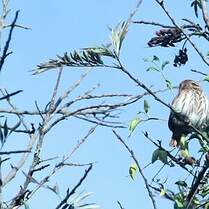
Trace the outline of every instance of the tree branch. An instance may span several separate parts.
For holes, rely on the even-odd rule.
[[[85,172],[83,176],[76,185],[70,192],[68,188],[67,193],[64,199],[59,203],[55,209],[58,209],[62,207],[62,205],[65,205],[66,204],[68,199],[69,199],[71,195],[75,193],[78,188],[79,187],[80,187],[83,182],[86,178],[89,173],[92,169],[93,165],[91,164],[87,170],[85,170]]]
[[[12,34],[15,27],[16,22],[18,18],[19,13],[19,9],[18,11],[16,11],[14,20],[13,21],[11,25],[11,27],[9,33],[8,38],[5,44],[2,55],[0,61],[0,71],[1,71],[6,58],[8,55],[7,51],[8,51],[10,43],[12,38]]]
[[[203,19],[204,19],[205,23],[209,29],[209,18],[207,9],[206,0],[201,0],[202,9],[201,7],[202,11]]]
[[[124,146],[130,154],[132,158],[136,164],[140,174],[142,177],[144,181],[146,188],[148,192],[148,194],[150,198],[154,209],[157,209],[156,203],[154,198],[154,194],[153,196],[152,192],[149,187],[149,184],[142,170],[136,157],[135,156],[134,152],[129,147],[125,142],[116,132],[117,131],[112,130],[114,134],[117,138]]]

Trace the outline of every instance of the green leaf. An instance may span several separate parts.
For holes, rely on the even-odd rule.
[[[167,164],[168,162],[167,156],[167,152],[159,148],[155,150],[152,155],[152,161],[151,162],[153,163],[158,160],[159,160],[164,163]]]
[[[181,155],[183,158],[187,158],[191,156],[190,155],[188,149],[181,149]]]
[[[209,209],[209,202],[207,202],[204,207],[204,209]]]
[[[101,45],[103,46],[99,46],[87,48],[85,49],[93,51],[94,53],[99,55],[102,56],[112,57],[114,58],[115,56],[111,50],[109,49],[111,48]]]
[[[3,146],[5,142],[5,139],[3,135],[2,129],[0,127],[0,138],[1,146]]]
[[[196,198],[194,198],[192,202],[193,202],[193,203],[196,207],[200,205],[200,201]]]
[[[144,109],[145,113],[148,113],[150,107],[147,101],[148,100],[144,100]]]
[[[129,131],[132,133],[140,122],[140,118],[138,117],[134,118],[130,123],[129,127]]]
[[[193,7],[195,14],[195,15],[198,19],[198,9],[202,9],[202,5],[200,0],[195,0],[191,3],[191,7]]]
[[[159,159],[159,149],[157,149],[153,152],[152,157],[152,161],[151,162],[153,163]]]
[[[175,200],[174,209],[184,209],[184,206],[182,202],[178,200]]]
[[[155,67],[150,67],[146,69],[147,72],[151,71],[155,71],[160,72],[160,70]]]
[[[185,136],[182,136],[180,140],[179,147],[180,145],[180,149],[188,149],[188,143]]]
[[[87,192],[89,193],[81,194],[73,201],[74,205],[75,203],[79,203],[88,198],[91,196],[92,196],[93,193],[91,192]]]
[[[124,22],[118,24],[113,30],[112,28],[112,37],[111,35],[112,44],[114,48],[117,55],[118,57],[120,52],[120,51],[123,41],[124,40],[127,33],[128,32],[129,22],[126,21],[122,21]]]
[[[8,129],[7,122],[7,118],[4,123],[3,129],[4,131],[4,138],[6,138],[8,134]]]
[[[203,80],[209,82],[209,75],[208,75],[206,76],[205,76]]]
[[[209,186],[207,186],[203,188],[200,192],[200,194],[203,198],[209,194]]]
[[[137,163],[133,163],[129,168],[129,172],[130,176],[132,179],[133,180],[135,180],[135,178],[138,168],[136,164]]]
[[[159,160],[166,164],[168,163],[167,154],[167,152],[163,150],[159,150]]]
[[[172,88],[172,84],[170,80],[166,79],[165,78],[167,88],[171,90],[172,90],[173,86]]]
[[[159,62],[161,60],[155,55],[154,54],[153,59],[152,61]]]
[[[160,196],[164,196],[166,193],[165,189],[163,188],[161,188],[160,191]]]
[[[164,61],[161,66],[161,70],[164,70],[164,68],[167,67],[165,66],[169,64],[169,61]]]
[[[175,182],[176,185],[184,187],[187,187],[187,183],[184,181],[178,180],[180,181]]]
[[[150,62],[149,58],[143,58],[143,61],[146,62]],[[209,52],[208,51],[208,53],[209,53]]]
[[[174,209],[184,209],[184,199],[181,193],[177,193],[179,194],[176,194],[174,198],[175,204],[174,205]]]

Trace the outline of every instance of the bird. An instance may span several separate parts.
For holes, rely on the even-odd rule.
[[[207,128],[207,126],[209,119],[209,102],[208,98],[197,81],[191,80],[185,80],[180,83],[177,94],[173,100],[171,104],[172,109],[171,109],[168,122],[168,126],[172,133],[172,136],[170,142],[170,146],[175,147],[179,146],[180,140],[182,136],[186,136],[194,131],[191,126],[196,128],[201,131]]]

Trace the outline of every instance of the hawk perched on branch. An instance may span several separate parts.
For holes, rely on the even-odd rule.
[[[185,80],[181,82],[179,86],[179,90],[177,95],[174,99],[171,105],[175,112],[180,114],[181,118],[178,115],[171,111],[170,114],[168,123],[169,129],[173,132],[171,142],[170,140],[170,145],[174,147],[178,146],[181,138],[183,135],[187,135],[193,131],[189,125],[192,125],[199,130],[204,130],[207,126],[207,125],[209,118],[209,102],[207,97],[203,91],[198,83],[192,80]],[[183,120],[180,119],[182,118]]]

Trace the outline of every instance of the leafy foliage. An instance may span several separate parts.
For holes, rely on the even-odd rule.
[[[128,31],[129,23],[128,21],[124,21],[121,23],[117,24],[117,26],[113,29],[112,30],[111,40],[112,44],[113,47],[117,56],[119,56],[121,47],[126,35]]]
[[[103,60],[102,62],[101,56],[109,56],[113,57],[113,56],[109,50],[108,48],[102,47],[99,47],[95,48],[89,48],[84,50],[80,52],[74,51],[73,53],[69,53],[69,55],[67,52],[62,56],[57,55],[57,59],[52,59],[49,61],[45,63],[39,64],[37,67],[37,69],[33,70],[35,72],[32,74],[39,74],[44,72],[50,69],[63,67],[67,66],[68,67],[100,67],[104,65]]]
[[[100,206],[94,203],[83,203],[83,201],[84,201],[92,195],[94,193],[89,192],[87,193],[76,193],[71,196],[68,201],[69,202],[65,204],[62,208],[64,209],[64,208],[81,209],[99,209],[100,207]]]

